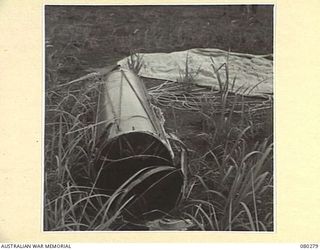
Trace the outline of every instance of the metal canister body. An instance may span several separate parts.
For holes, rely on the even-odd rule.
[[[122,69],[118,69],[109,73],[103,83],[101,90],[98,111],[98,123],[97,127],[98,149],[95,165],[95,171],[97,178],[97,186],[110,193],[114,192],[124,184],[126,188],[133,187],[127,195],[127,198],[135,197],[127,207],[131,214],[137,217],[141,216],[153,210],[158,210],[162,212],[168,212],[175,204],[180,194],[183,180],[180,169],[176,168],[173,163],[173,152],[166,136],[163,126],[159,117],[149,102],[147,91],[143,83],[132,71]]]

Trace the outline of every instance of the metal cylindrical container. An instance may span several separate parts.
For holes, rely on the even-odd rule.
[[[130,203],[126,207],[130,214],[136,217],[145,216],[153,211],[157,210],[159,215],[167,212],[173,208],[180,194],[183,181],[181,170],[174,166],[173,160],[174,154],[168,141],[159,115],[149,102],[147,91],[143,83],[132,71],[123,69],[118,69],[109,73],[106,77],[101,88],[101,92],[99,97],[97,135],[98,140],[97,149],[98,149],[94,168],[97,181],[97,187],[101,188],[107,192],[112,193],[122,187],[129,192],[125,194],[124,200],[132,198]]]

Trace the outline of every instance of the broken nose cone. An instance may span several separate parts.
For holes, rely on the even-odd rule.
[[[94,171],[97,182],[97,187],[102,189],[110,195],[118,192],[117,196],[118,207],[122,206],[126,214],[136,218],[160,217],[171,210],[175,205],[181,193],[183,178],[181,170],[173,165],[173,152],[166,136],[160,116],[149,102],[148,95],[145,87],[138,77],[130,70],[118,69],[108,74],[101,87],[98,110],[98,117],[97,136],[98,140],[96,161],[95,162]]]

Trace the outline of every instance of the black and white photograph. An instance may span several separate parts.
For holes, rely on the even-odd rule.
[[[274,41],[275,9],[273,4],[200,5],[43,5],[43,15],[44,85],[43,90],[44,110],[42,222],[44,231],[241,231],[274,232],[276,227],[275,211],[274,138]]]

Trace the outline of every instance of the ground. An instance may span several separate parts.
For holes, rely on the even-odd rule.
[[[115,6],[98,7],[46,6],[46,41],[53,46],[47,53],[57,50],[55,57],[59,57],[59,73],[65,80],[81,74],[90,68],[103,67],[127,56],[132,52],[168,52],[193,48],[215,48],[237,52],[260,54],[266,54],[273,53],[273,7],[269,6],[259,6],[255,15],[242,10],[240,6],[156,6],[152,7],[142,6],[123,6],[119,7]]]

